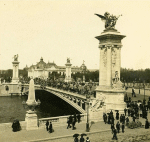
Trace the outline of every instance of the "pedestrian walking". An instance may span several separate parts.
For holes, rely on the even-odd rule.
[[[118,130],[114,129],[113,134],[113,138],[111,139],[115,139],[118,140],[117,135],[117,131]]]
[[[72,120],[72,130],[75,130],[75,124],[76,122],[74,118]]]
[[[116,120],[119,120],[119,111],[117,111],[116,114]]]
[[[46,129],[48,132],[49,122],[49,121],[47,119],[45,126],[46,124]]]
[[[80,142],[84,142],[85,140],[83,136],[84,135],[81,135]]]
[[[123,122],[121,128],[122,126],[122,133],[124,133],[125,126]]]
[[[52,133],[53,131],[52,123],[50,122],[49,128],[49,132]]]
[[[70,123],[71,125],[71,123],[68,117],[67,123],[68,125],[67,124],[67,129],[72,127],[71,126]]]
[[[107,122],[107,114],[105,114],[104,119],[105,125]]]
[[[133,87],[132,89],[132,97],[136,96],[135,95],[135,92]]]
[[[110,124],[114,124],[114,115],[112,118],[112,122],[111,120],[112,123]]]
[[[122,123],[126,124],[125,123],[125,115],[123,113],[122,119]]]
[[[75,122],[77,122],[77,117],[75,112],[74,117]]]
[[[119,120],[116,125],[116,127],[119,134],[120,131],[120,125]]]
[[[112,122],[111,126],[112,134],[114,129],[114,124]]]
[[[88,136],[86,139],[86,142],[90,142],[90,140]]]
[[[121,113],[120,119],[120,123],[122,123],[122,115]]]
[[[145,123],[145,129],[149,129],[149,125],[148,118]]]
[[[110,115],[108,115],[108,124],[110,124]]]
[[[74,140],[74,142],[78,142],[78,137],[75,137]]]
[[[79,114],[77,115],[78,123],[80,123],[81,119],[81,115]]]
[[[125,107],[124,111],[126,117],[126,115],[127,109]]]

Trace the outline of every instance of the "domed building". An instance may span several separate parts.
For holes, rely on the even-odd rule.
[[[28,77],[37,78],[43,78],[45,79],[49,77],[53,72],[57,72],[58,74],[65,75],[66,73],[66,66],[58,66],[53,62],[51,62],[45,63],[42,57],[41,57],[40,61],[35,65],[31,65],[28,69]],[[71,69],[71,73],[74,74],[78,72],[83,73],[83,71],[87,70],[87,68],[84,63],[80,66],[82,67],[72,66]]]

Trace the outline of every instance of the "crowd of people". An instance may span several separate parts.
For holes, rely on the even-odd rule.
[[[96,96],[96,92],[95,90],[97,86],[97,84],[93,82],[86,83],[80,82],[67,82],[55,80],[55,81],[48,79],[46,80],[38,78],[35,78],[34,81],[35,84],[40,85],[43,90],[46,86],[52,87],[66,91],[71,91],[69,92],[77,93],[82,95],[89,94],[95,96]]]
[[[74,140],[74,142],[91,142],[89,138],[90,137],[86,137],[86,141],[84,137],[85,136],[87,135],[83,133],[83,135],[82,133],[80,138],[78,138],[79,134],[74,134],[73,137],[75,137]]]
[[[113,138],[111,139],[116,139],[117,141],[117,133],[120,133],[120,129],[122,129],[122,133],[124,133],[125,125],[128,125],[129,123],[129,117],[131,117],[133,122],[140,117],[144,118],[146,120],[145,123],[145,129],[149,129],[150,124],[147,118],[147,114],[149,110],[150,113],[150,96],[149,99],[146,105],[146,101],[144,100],[143,102],[139,101],[131,101],[131,100],[130,98],[127,102],[126,100],[127,106],[128,107],[124,109],[124,113],[120,114],[119,115],[119,110],[116,110],[116,116],[115,118],[113,112],[111,109],[110,113],[104,113],[103,116],[104,123],[106,124],[106,123],[111,125],[111,129],[113,134]],[[115,120],[117,120],[116,127],[115,124]]]
[[[47,120],[45,126],[46,124],[46,130],[50,133],[54,132],[53,125],[52,127],[52,122],[48,123],[50,122]]]
[[[72,126],[72,130],[75,130],[77,128],[75,126],[76,122],[80,123],[81,121],[81,115],[79,114],[76,115],[75,113],[73,116],[71,114],[68,118],[67,122],[68,126],[67,124],[67,129],[71,128]]]

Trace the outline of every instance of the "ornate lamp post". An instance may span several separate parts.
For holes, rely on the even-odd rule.
[[[86,132],[89,132],[90,131],[89,124],[89,105],[90,99],[90,95],[87,94],[86,97],[87,109],[87,119],[86,128]]]
[[[139,96],[140,94],[140,77],[139,79]]]
[[[85,77],[86,67],[84,63],[85,61],[83,59],[83,63],[81,67],[82,69],[83,79],[83,83],[85,83]]]
[[[143,82],[144,94],[144,107],[145,105],[145,79]]]
[[[133,83],[133,87],[134,89],[135,82],[134,80]]]

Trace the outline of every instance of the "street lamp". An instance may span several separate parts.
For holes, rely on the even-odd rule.
[[[133,83],[133,87],[134,89],[135,82],[134,80]]]
[[[139,79],[139,96],[140,94],[140,77]]]
[[[87,119],[86,128],[86,132],[89,132],[90,131],[89,124],[89,105],[90,99],[90,95],[87,94],[86,97],[87,109]]]
[[[143,82],[144,94],[144,107],[145,105],[145,81]]]

